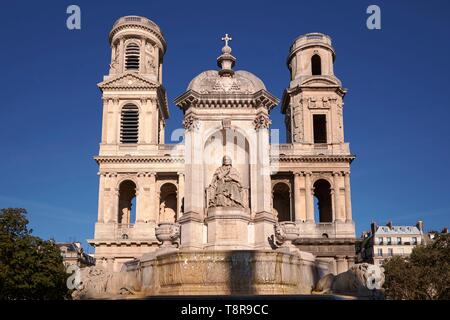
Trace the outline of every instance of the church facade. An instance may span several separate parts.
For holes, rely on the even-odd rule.
[[[247,71],[235,70],[236,59],[232,54],[228,34],[223,39],[225,44],[217,61],[218,69],[203,71],[189,83],[187,90],[174,101],[183,112],[183,144],[165,144],[165,126],[170,114],[162,75],[166,41],[159,27],[149,19],[137,16],[125,16],[116,21],[109,36],[112,53],[109,73],[98,86],[102,90],[103,111],[100,150],[95,159],[99,166],[99,189],[98,214],[94,237],[88,242],[95,247],[96,264],[112,271],[119,271],[126,263],[157,251],[166,246],[192,251],[255,250],[274,250],[280,242],[286,241],[300,251],[311,253],[317,260],[327,264],[332,273],[345,272],[355,261],[355,228],[351,209],[350,165],[354,158],[344,138],[343,101],[346,91],[332,69],[336,55],[329,37],[318,32],[299,36],[290,47],[287,62],[291,77],[281,100],[281,111],[285,116],[287,144],[270,144],[270,114],[280,101],[267,90],[261,79]]]

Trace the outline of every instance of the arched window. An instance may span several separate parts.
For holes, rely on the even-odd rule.
[[[321,59],[319,55],[316,54],[312,56],[311,61],[311,65],[312,75],[320,75],[322,74],[321,67]]]
[[[125,52],[125,66],[126,70],[139,70],[139,66],[140,50],[139,45],[138,45],[134,43],[131,43],[127,45]]]
[[[321,179],[314,183],[315,208],[315,215],[319,217],[319,222],[324,223],[328,223],[332,222],[332,206],[331,189],[331,185],[327,180]]]
[[[166,183],[161,186],[160,193],[159,223],[168,222],[172,223],[176,222],[177,218],[177,189],[175,185],[171,183]]]
[[[287,221],[293,221],[291,209],[291,200],[290,189],[288,185],[284,183],[277,183],[273,188],[273,211],[274,215],[278,217],[278,222]]]
[[[127,143],[134,144],[138,143],[138,138],[139,116],[139,110],[137,106],[129,104],[122,107],[121,118],[120,137],[121,143]]]
[[[129,224],[134,223],[136,215],[135,210],[136,186],[134,182],[130,180],[125,180],[120,184],[119,189],[119,201],[118,224]]]

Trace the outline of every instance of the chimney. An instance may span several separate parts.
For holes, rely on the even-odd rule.
[[[446,234],[448,234],[448,229],[449,228],[445,227],[443,228],[441,233]]]
[[[392,221],[387,221],[389,222],[385,225],[388,227],[390,228],[388,229],[392,229]]]
[[[372,235],[375,235],[376,231],[377,231],[378,227],[376,223],[377,222],[372,222],[371,225],[371,231]]]
[[[423,221],[419,220],[418,222],[417,220],[416,227],[420,230],[418,231],[423,232],[423,229],[424,225]]]

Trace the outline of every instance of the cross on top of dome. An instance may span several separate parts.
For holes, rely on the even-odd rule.
[[[234,74],[234,70],[232,70],[236,60],[234,56],[230,54],[232,50],[227,43],[233,39],[227,34],[225,34],[225,37],[222,37],[221,40],[225,41],[225,45],[222,49],[222,55],[218,57],[217,62],[218,62],[218,66],[222,69],[218,71],[221,76],[231,76]]]
[[[225,41],[225,46],[228,46],[228,41],[230,41],[233,39],[227,35],[229,34],[226,34],[225,37],[222,37],[221,40]]]

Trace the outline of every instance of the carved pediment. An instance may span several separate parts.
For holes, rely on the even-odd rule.
[[[134,73],[129,72],[124,74],[118,75],[108,79],[98,84],[98,86],[102,91],[106,89],[107,90],[121,90],[125,89],[136,90],[150,89],[154,89],[159,88],[160,84]]]

